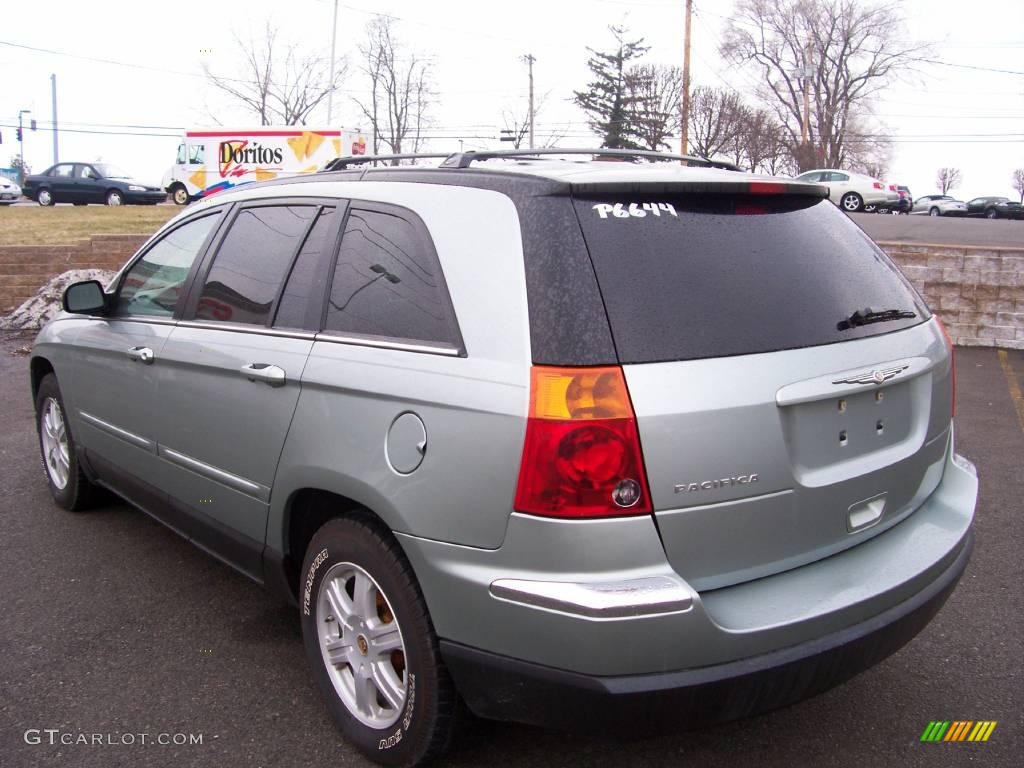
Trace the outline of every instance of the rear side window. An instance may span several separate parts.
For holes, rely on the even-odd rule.
[[[196,319],[262,325],[267,323],[275,300],[295,255],[319,209],[316,205],[278,205],[244,208],[239,212],[221,243],[205,281],[196,310]]]
[[[364,207],[360,205],[349,212],[334,274],[324,329],[345,335],[379,337],[449,345],[461,348],[461,341],[445,283],[433,245],[424,225],[410,212],[390,206]]]
[[[655,199],[628,197],[577,199],[575,205],[600,286],[619,360],[623,363],[671,361],[756,353],[826,344],[901,330],[927,319],[928,309],[883,252],[828,200],[787,196],[724,196],[695,195]],[[840,322],[868,306],[873,310],[899,309],[914,312],[915,317],[839,330]]]

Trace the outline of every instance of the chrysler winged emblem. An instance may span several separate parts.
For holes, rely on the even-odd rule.
[[[839,379],[832,382],[834,384],[881,384],[886,381],[895,377],[909,367],[909,363],[901,365],[882,369],[876,369],[856,374],[847,378]]]

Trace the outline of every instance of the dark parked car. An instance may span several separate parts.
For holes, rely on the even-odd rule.
[[[992,196],[973,198],[967,204],[967,215],[971,217],[1002,218],[1024,219],[1024,206],[1017,202],[1011,201],[1006,197]]]
[[[42,173],[26,177],[22,193],[45,207],[59,202],[81,205],[92,203],[111,205],[132,204],[156,204],[166,200],[166,193],[157,186],[145,185],[132,179],[128,174],[115,166],[105,163],[58,163]]]

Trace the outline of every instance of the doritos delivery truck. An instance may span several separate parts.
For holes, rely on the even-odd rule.
[[[220,128],[191,130],[186,132],[177,152],[176,163],[164,175],[162,186],[179,205],[246,183],[315,172],[337,156],[366,154],[368,135],[357,130],[312,128],[304,126],[262,126],[250,129],[231,130]]]

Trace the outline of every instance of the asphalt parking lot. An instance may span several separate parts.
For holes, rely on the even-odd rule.
[[[52,504],[43,481],[28,390],[27,356],[18,352],[32,337],[0,334],[0,526],[5,541],[0,553],[0,639],[0,763],[4,766],[229,766],[370,765],[341,740],[321,703],[304,659],[297,612],[275,604],[257,587],[137,511],[117,502],[84,514],[65,513]],[[974,556],[962,582],[934,622],[898,654],[839,688],[782,711],[698,732],[679,731],[654,739],[630,741],[628,729],[600,742],[516,725],[471,721],[444,766],[901,766],[1018,765],[1024,744],[1024,590],[1024,399],[1024,351],[957,350],[958,450],[978,465],[981,481]],[[125,734],[202,734],[201,745],[73,744],[25,743],[28,729],[59,729],[62,733],[110,735],[115,741]],[[934,720],[997,720],[988,743],[920,743],[926,725]]]

